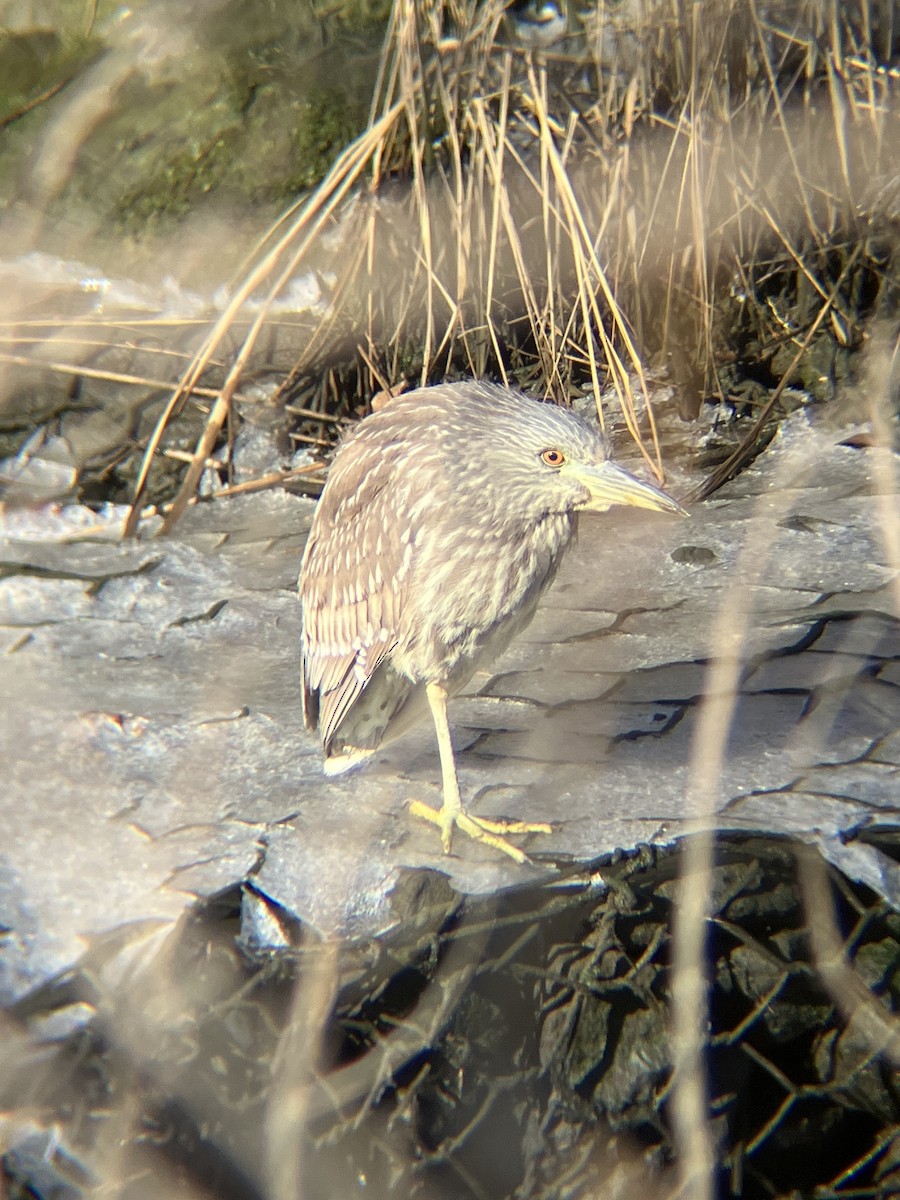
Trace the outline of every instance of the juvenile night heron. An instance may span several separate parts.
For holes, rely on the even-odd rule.
[[[579,511],[604,512],[616,504],[683,513],[671,497],[611,463],[605,437],[572,412],[501,386],[471,381],[421,388],[401,396],[357,425],[339,447],[313,520],[301,568],[303,712],[307,728],[321,730],[325,774],[337,774],[359,763],[408,727],[430,706],[442,767],[443,804],[439,812],[416,800],[410,809],[439,826],[444,851],[449,853],[453,826],[524,863],[527,857],[502,834],[550,830],[549,826],[484,820],[466,812],[461,803],[446,704],[480,666],[527,624],[575,532]]]

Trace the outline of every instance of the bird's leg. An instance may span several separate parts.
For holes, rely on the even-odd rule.
[[[439,812],[416,800],[409,805],[411,812],[432,822],[440,827],[442,844],[445,853],[449,854],[454,824],[469,836],[507,854],[519,863],[529,862],[526,854],[499,835],[512,832],[553,832],[547,823],[536,823],[493,821],[469,815],[463,810],[447,713],[447,691],[440,684],[426,684],[426,692],[436,732],[442,771],[443,804]]]
[[[442,773],[442,807],[440,813],[441,840],[444,852],[450,853],[453,826],[458,820],[462,812],[462,807],[457,773],[447,711],[447,690],[438,684],[429,683],[425,688],[435,727]]]

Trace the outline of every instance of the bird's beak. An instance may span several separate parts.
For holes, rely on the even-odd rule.
[[[651,484],[644,482],[610,461],[594,466],[568,463],[561,468],[560,473],[576,480],[588,490],[591,498],[581,507],[587,511],[605,512],[612,506],[631,506],[674,513],[684,516],[688,515],[685,509],[667,493]]]

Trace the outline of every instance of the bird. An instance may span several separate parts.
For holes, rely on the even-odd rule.
[[[514,37],[525,47],[530,50],[544,50],[561,40],[567,32],[567,19],[564,11],[556,0],[516,0],[507,7],[507,14]]]
[[[550,824],[487,820],[471,813],[462,805],[446,702],[529,622],[576,532],[579,514],[625,505],[686,515],[674,498],[613,463],[605,434],[571,410],[498,383],[466,380],[422,387],[402,394],[355,424],[338,447],[312,521],[300,568],[302,712],[307,729],[320,732],[325,775],[337,775],[364,762],[388,741],[392,741],[431,710],[441,767],[442,805],[439,810],[413,799],[409,810],[439,827],[443,852],[450,853],[454,828],[524,864],[530,860],[506,835],[552,831]]]

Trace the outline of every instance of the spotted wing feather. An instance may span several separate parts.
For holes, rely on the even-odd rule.
[[[395,647],[399,638],[404,589],[404,549],[395,505],[390,502],[395,486],[391,456],[377,453],[359,437],[341,448],[314,518],[301,570],[300,590],[303,612],[301,667],[304,718],[308,728],[320,730],[326,756],[345,719],[381,663]]]

